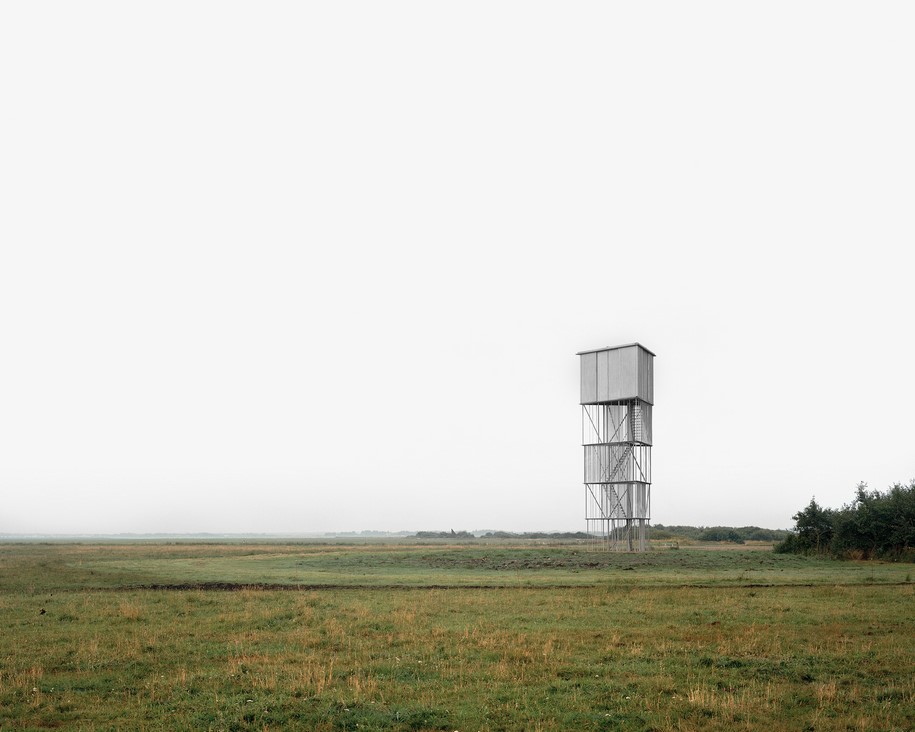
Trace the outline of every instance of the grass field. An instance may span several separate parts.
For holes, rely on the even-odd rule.
[[[762,547],[735,550],[661,549],[640,555],[592,553],[578,546],[526,543],[404,544],[368,543],[217,543],[0,544],[0,730],[42,729],[589,730],[743,729],[792,730],[915,730],[915,566],[902,564],[838,562],[775,554]]]

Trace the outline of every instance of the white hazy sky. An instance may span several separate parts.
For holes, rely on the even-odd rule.
[[[862,479],[876,489],[915,477],[913,278],[915,215],[915,7],[909,2],[498,2],[8,2],[0,11],[0,532],[287,532],[424,529],[583,530],[578,350],[637,341],[656,352],[653,522],[787,527],[810,498],[838,507]]]

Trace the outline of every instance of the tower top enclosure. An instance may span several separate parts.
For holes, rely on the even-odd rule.
[[[650,405],[654,404],[653,382],[653,367],[654,353],[638,343],[624,345],[579,352],[581,372],[581,405],[616,403],[635,398]]]

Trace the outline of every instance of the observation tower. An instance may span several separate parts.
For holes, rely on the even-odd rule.
[[[584,454],[585,515],[588,534],[594,536],[599,548],[622,551],[643,551],[647,548],[650,506],[653,390],[653,361],[655,354],[638,343],[579,352],[581,373],[582,439]]]

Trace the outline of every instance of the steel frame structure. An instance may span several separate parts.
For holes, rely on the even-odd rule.
[[[584,453],[585,515],[588,534],[594,537],[595,548],[623,551],[644,551],[647,547],[650,510],[652,424],[652,405],[638,397],[593,404],[582,404],[582,442]]]

